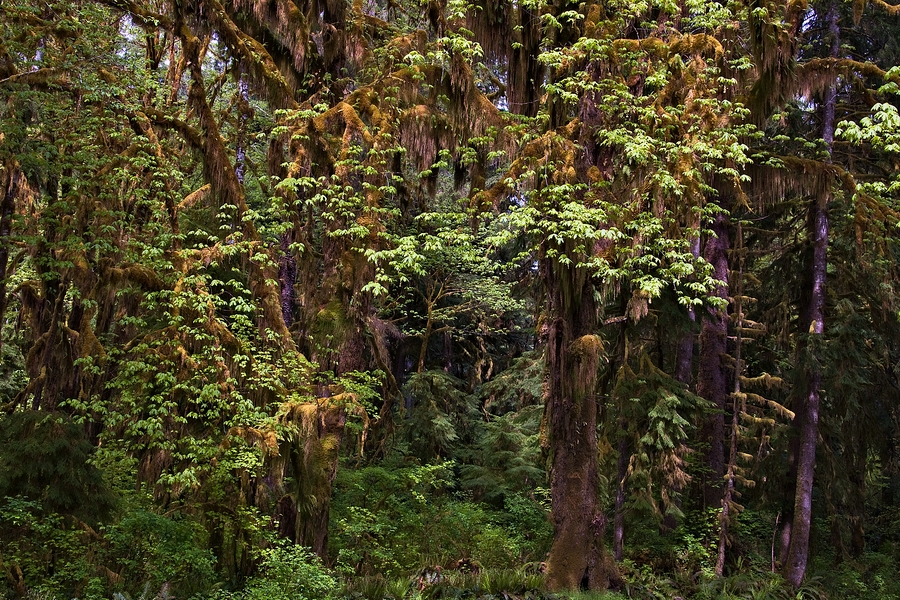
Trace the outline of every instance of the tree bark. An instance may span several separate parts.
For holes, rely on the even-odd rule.
[[[544,68],[538,58],[540,52],[541,28],[538,14],[518,3],[512,10],[512,17],[514,21],[512,45],[509,50],[506,95],[510,112],[527,116],[536,116],[539,107]]]
[[[690,387],[693,373],[693,357],[696,334],[694,328],[697,317],[693,306],[687,307],[687,315],[691,330],[683,333],[677,342],[674,375],[675,379],[683,383]],[[691,253],[695,260],[700,256],[700,238],[699,236],[691,238]],[[699,219],[697,225],[699,229]]]
[[[721,506],[722,486],[725,468],[724,451],[724,413],[727,394],[726,369],[723,358],[726,354],[727,327],[726,312],[721,309],[711,310],[703,322],[699,339],[700,349],[697,394],[715,405],[715,412],[707,418],[699,433],[700,440],[706,445],[704,460],[708,471],[704,477],[703,497],[705,508]],[[715,236],[708,239],[704,251],[704,258],[713,266],[715,279],[727,282],[728,270],[727,251],[729,247],[728,218],[721,212],[716,218],[712,228]],[[727,285],[720,285],[715,292],[717,297],[728,298]]]
[[[290,246],[291,233],[287,232],[281,235],[280,246],[279,269],[279,278],[280,302],[283,319],[286,327],[290,328],[294,320],[295,287],[297,272],[297,265]]]
[[[785,567],[785,578],[797,588],[803,580],[808,559],[812,506],[812,495],[818,435],[819,406],[820,402],[821,370],[818,365],[811,365],[807,377],[807,390],[805,400],[793,420],[799,430],[796,487],[792,528],[787,560]],[[811,219],[814,249],[811,267],[813,283],[811,298],[809,337],[821,337],[824,331],[824,309],[827,254],[828,220],[825,203],[817,201],[812,208]]]
[[[574,267],[561,265],[551,258],[542,258],[540,268],[548,303],[547,308],[548,326],[545,352],[548,374],[545,409],[545,421],[549,436],[551,504],[551,517],[554,527],[554,537],[547,563],[547,585],[552,590],[575,589],[606,589],[617,576],[615,564],[602,546],[606,517],[598,505],[597,406],[596,392],[598,365],[603,353],[602,341],[594,333],[598,319],[593,287],[586,273]]]
[[[626,494],[626,477],[630,456],[628,438],[623,435],[618,442],[618,449],[616,490],[613,538],[613,553],[616,561],[621,562],[624,557],[625,506]],[[626,425],[622,422],[621,427],[625,429]]]
[[[616,494],[614,511],[613,532],[613,554],[616,561],[621,562],[624,557],[625,513],[625,505],[627,493],[627,472],[631,455],[631,446],[627,435],[628,423],[623,417],[618,419],[619,438],[617,445]],[[613,387],[621,369],[627,359],[628,344],[627,337],[628,327],[627,320],[623,316],[617,337],[617,344],[615,354],[610,361],[609,372],[609,379],[612,385],[606,387]],[[622,313],[627,311],[627,301],[623,294]]]
[[[0,205],[0,349],[2,349],[2,328],[7,302],[7,273],[10,238],[12,226],[12,217],[14,210],[16,197],[18,196],[23,177],[21,172],[13,161],[9,161],[3,168],[5,183],[2,188],[3,196]]]
[[[322,474],[317,477],[322,486],[315,490],[316,504],[307,510],[298,524],[297,544],[309,547],[323,559],[327,559],[328,527],[330,512],[330,501],[332,494],[332,486],[337,473],[342,439],[346,422],[346,412],[342,406],[326,406],[316,411],[317,429],[316,451],[318,455],[307,468],[322,469]]]
[[[241,70],[238,80],[238,96],[237,100],[240,114],[238,119],[237,138],[235,149],[235,175],[239,184],[243,185],[244,183],[246,164],[246,150],[245,146],[247,125],[250,115],[251,109],[249,99],[249,85],[247,81],[247,77]]]
[[[784,570],[785,579],[795,587],[799,587],[804,577],[809,555],[809,543],[812,515],[812,496],[816,455],[822,374],[816,356],[809,364],[807,375],[807,387],[805,401],[797,411],[794,421],[799,430],[796,486],[793,521],[789,550]],[[805,345],[808,351],[817,353],[824,331],[824,320],[829,222],[827,212],[827,205],[831,195],[827,189],[810,207],[809,232],[813,247],[812,258],[810,266],[809,321],[808,332],[801,332],[801,336],[808,335]],[[828,162],[831,162],[834,136],[837,83],[833,83],[825,91],[822,131],[828,152]],[[840,51],[839,8],[833,0],[826,17],[831,37],[831,57],[838,58]]]
[[[745,409],[740,403],[741,393],[743,306],[743,238],[741,225],[738,223],[736,235],[736,248],[738,255],[738,271],[732,287],[737,290],[734,296],[736,328],[734,357],[735,365],[734,369],[729,457],[725,478],[725,487],[720,518],[719,540],[715,574],[719,577],[723,576],[727,547],[729,542],[728,529],[730,525],[731,517],[730,512],[733,507],[739,438],[739,415]]]

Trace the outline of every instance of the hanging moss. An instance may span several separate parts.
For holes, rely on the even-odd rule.
[[[601,361],[605,355],[605,349],[602,339],[597,335],[589,334],[580,337],[573,341],[568,351],[569,359],[576,364],[573,371],[574,379],[572,385],[576,398],[580,401],[595,392],[598,374]]]
[[[331,495],[331,487],[338,468],[339,451],[346,421],[346,412],[342,403],[333,399],[322,399],[314,402],[302,402],[290,401],[282,404],[277,417],[279,428],[279,453],[268,460],[267,470],[274,479],[274,492],[284,494],[277,502],[283,507],[281,516],[291,528],[287,530],[282,526],[281,532],[300,544],[312,547],[314,551],[323,556],[326,548],[328,518]]]

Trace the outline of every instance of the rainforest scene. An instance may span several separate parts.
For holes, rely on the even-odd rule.
[[[346,600],[900,599],[900,4],[879,0],[0,0],[0,600]]]

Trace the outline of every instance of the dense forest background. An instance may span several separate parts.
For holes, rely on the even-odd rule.
[[[900,8],[880,0],[150,0],[1,0],[0,39],[0,597],[55,598],[753,598],[900,598],[900,308],[897,289],[900,243]]]

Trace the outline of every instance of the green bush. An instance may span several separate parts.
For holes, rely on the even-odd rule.
[[[213,583],[215,574],[215,559],[210,550],[206,549],[205,533],[200,525],[187,519],[165,517],[146,510],[137,510],[126,515],[117,524],[106,527],[103,531],[107,544],[106,557],[110,568],[120,574],[122,591],[135,594],[147,587],[158,590],[165,584],[176,595],[189,594],[205,589]]]
[[[69,596],[77,594],[89,580],[92,573],[89,562],[90,550],[89,533],[73,527],[71,520],[60,514],[46,511],[39,502],[21,497],[6,497],[0,499],[0,556],[2,560],[2,582],[12,585],[8,592],[21,594],[23,590],[46,595],[59,594]]]
[[[900,570],[900,561],[895,557],[882,552],[866,552],[856,559],[844,561],[834,567],[833,561],[816,560],[811,570],[816,577],[821,577],[820,585],[829,591],[832,596],[852,600],[900,600],[900,579],[896,576]]]
[[[338,570],[348,576],[382,575],[389,578],[411,574],[422,567],[433,566],[452,567],[459,559],[471,559],[483,567],[509,569],[526,562],[542,559],[552,532],[543,507],[529,498],[512,494],[508,499],[510,512],[495,511],[457,491],[452,462],[424,466],[395,459],[393,464],[341,470],[336,481],[332,513],[331,532],[332,555],[337,557]]]
[[[308,549],[300,546],[280,546],[262,550],[259,574],[248,579],[243,590],[239,592],[219,592],[211,598],[218,600],[324,600],[335,597],[340,588],[339,583],[324,566],[319,558]]]

